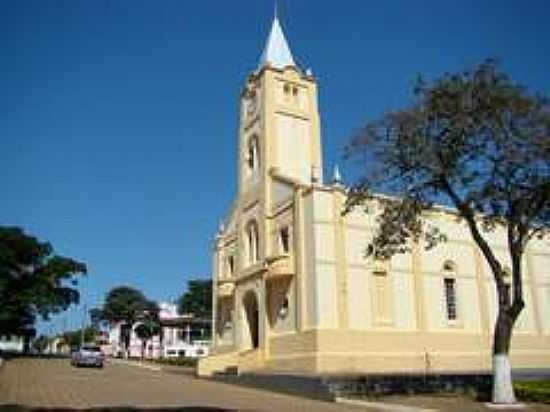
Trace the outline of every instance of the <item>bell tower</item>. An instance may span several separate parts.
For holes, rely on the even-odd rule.
[[[275,311],[271,306],[283,298],[280,303],[289,311],[295,311],[284,321],[287,329],[292,331],[302,318],[298,313],[306,313],[299,292],[305,290],[305,277],[298,262],[305,262],[298,227],[302,225],[303,195],[306,187],[323,182],[320,131],[316,81],[312,74],[299,66],[292,54],[276,14],[258,65],[246,80],[239,97],[238,168],[238,193],[227,219],[217,232],[214,258],[215,288],[214,308],[215,320],[218,324],[215,346],[230,345],[240,350],[256,349],[268,355],[274,317],[283,307]],[[274,268],[279,268],[278,281],[273,282]]]
[[[270,176],[274,173],[306,185],[316,182],[322,182],[322,165],[319,116],[318,111],[316,82],[310,71],[305,71],[297,65],[291,52],[277,16],[274,16],[271,29],[257,68],[248,78],[241,94],[240,105],[239,158],[239,193],[242,195],[258,185],[263,186],[265,190],[269,184]]]

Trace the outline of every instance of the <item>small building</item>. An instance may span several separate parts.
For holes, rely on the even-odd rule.
[[[210,329],[211,319],[200,319],[190,314],[178,314],[176,304],[162,302],[158,305],[160,309],[159,316],[161,333],[155,336],[146,343],[144,354],[145,358],[180,357],[199,357],[208,355],[210,342],[207,333]],[[143,343],[134,331],[141,322],[137,321],[131,328],[123,322],[118,322],[112,325],[108,331],[107,344],[104,350],[106,354],[112,356],[137,358],[142,356]],[[126,351],[124,343],[124,336],[129,333],[129,345]]]
[[[49,343],[47,351],[48,353],[58,355],[66,355],[70,353],[70,348],[65,339],[63,336],[55,336]]]
[[[23,353],[25,348],[25,338],[24,336],[9,334],[4,335],[0,335],[0,352],[13,353]]]

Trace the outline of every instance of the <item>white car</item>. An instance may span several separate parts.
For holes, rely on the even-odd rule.
[[[104,359],[104,355],[99,346],[88,345],[90,346],[84,346],[77,350],[72,353],[71,358],[71,365],[79,367],[80,366],[93,366],[101,368],[103,367]]]

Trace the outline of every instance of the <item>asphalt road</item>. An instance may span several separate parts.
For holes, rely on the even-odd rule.
[[[311,400],[199,379],[193,377],[146,369],[131,365],[107,363],[103,369],[71,367],[68,359],[31,359],[19,358],[6,362],[0,369],[0,407],[6,409],[6,405],[16,405],[24,407],[57,409],[64,408],[105,410],[102,408],[144,408],[158,410],[170,410],[179,409],[225,411],[276,411],[280,412],[303,411],[349,411],[366,410],[365,408]]]

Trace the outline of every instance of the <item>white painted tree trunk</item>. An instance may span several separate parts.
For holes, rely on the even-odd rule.
[[[516,402],[512,383],[511,366],[509,358],[507,354],[493,354],[493,395],[492,397],[493,403],[500,404],[511,404]]]

